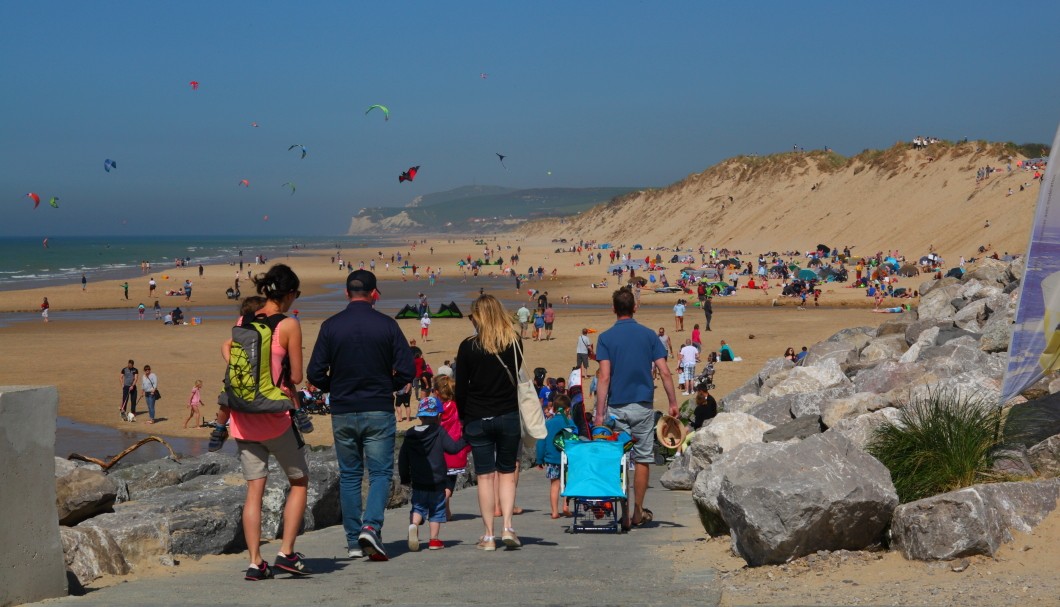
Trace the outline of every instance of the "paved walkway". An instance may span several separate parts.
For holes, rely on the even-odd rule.
[[[264,605],[594,605],[705,605],[718,605],[721,596],[712,570],[680,574],[674,564],[675,549],[704,536],[689,492],[667,492],[656,481],[665,469],[655,466],[646,505],[656,514],[654,522],[625,534],[566,534],[567,519],[551,520],[548,508],[548,482],[540,469],[523,473],[518,492],[518,504],[527,511],[515,519],[515,527],[525,546],[520,550],[486,553],[473,547],[483,529],[474,488],[457,492],[451,501],[455,520],[443,526],[442,537],[447,547],[439,551],[426,551],[426,531],[421,529],[422,552],[410,553],[407,548],[407,509],[387,511],[383,538],[392,560],[382,563],[348,559],[341,525],[300,536],[296,546],[316,573],[310,577],[296,579],[278,572],[276,580],[246,582],[241,578],[246,566],[245,554],[203,557],[198,563],[185,558],[180,565],[137,580],[91,591],[84,596],[47,601],[41,605]],[[279,542],[274,542],[262,550],[270,562]]]

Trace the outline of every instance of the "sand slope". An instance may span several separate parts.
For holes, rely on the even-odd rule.
[[[834,246],[855,245],[854,253],[864,255],[897,248],[909,257],[923,255],[930,244],[955,263],[959,255],[974,256],[979,245],[992,244],[995,251],[1024,252],[1039,188],[1037,180],[1022,193],[1019,185],[1032,181],[1033,171],[1017,170],[1016,162],[1024,159],[1006,145],[970,142],[958,144],[938,143],[917,152],[902,142],[884,151],[868,151],[849,159],[824,151],[732,158],[663,189],[642,191],[594,208],[566,222],[552,221],[533,222],[522,230],[525,234],[551,233],[569,239],[591,234],[600,240],[627,245],[697,247],[701,244],[752,251],[806,250],[819,242]],[[977,185],[976,170],[984,165],[1003,169]],[[1013,171],[1004,171],[1010,161]]]

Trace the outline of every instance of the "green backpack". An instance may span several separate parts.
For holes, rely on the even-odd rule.
[[[271,366],[271,343],[275,327],[286,317],[280,313],[269,317],[259,316],[253,318],[245,317],[241,325],[232,327],[232,340],[229,359],[224,381],[224,391],[219,395],[218,404],[238,411],[250,413],[262,413],[281,412],[293,409],[293,403],[273,381]]]

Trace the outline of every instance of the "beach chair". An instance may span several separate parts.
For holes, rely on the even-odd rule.
[[[594,532],[623,533],[628,527],[628,456],[626,452],[626,441],[612,440],[568,440],[563,445],[561,453],[561,496],[572,498],[573,506],[569,533]]]

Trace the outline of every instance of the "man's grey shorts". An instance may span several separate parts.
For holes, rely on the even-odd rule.
[[[613,406],[608,406],[608,413],[616,419],[616,429],[626,431],[636,439],[632,451],[632,460],[637,463],[654,463],[655,412],[652,404],[632,403],[627,405]]]
[[[240,460],[242,467],[244,479],[249,481],[267,477],[268,473],[268,460],[270,453],[275,456],[279,466],[289,479],[296,480],[308,476],[308,467],[305,455],[305,444],[299,445],[300,441],[296,436],[293,426],[276,438],[258,442],[243,441],[237,440],[237,446]]]

